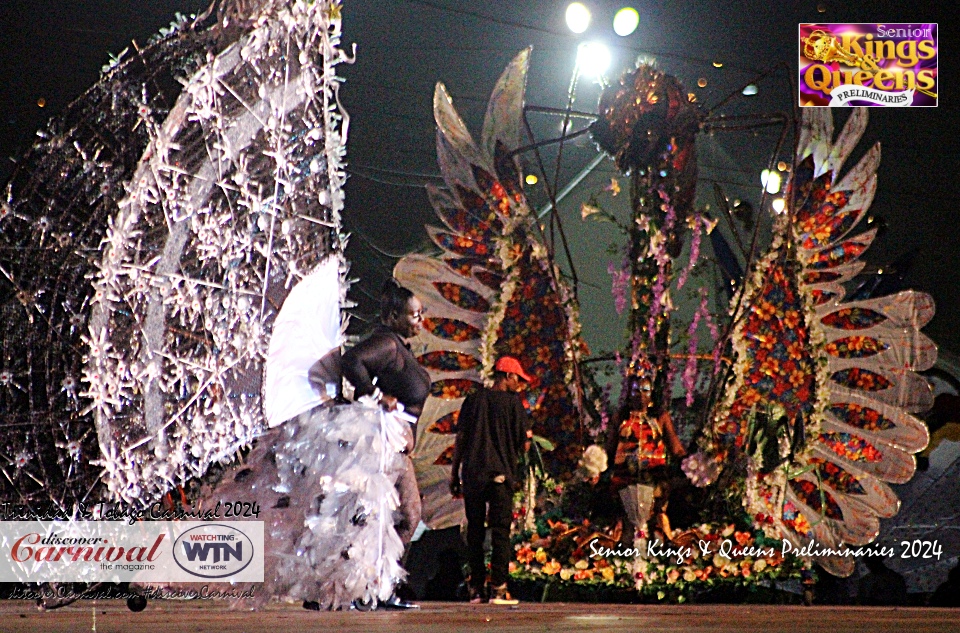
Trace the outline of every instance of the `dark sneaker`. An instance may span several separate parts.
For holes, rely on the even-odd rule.
[[[472,587],[472,585],[469,589],[469,602],[472,604],[482,604],[488,601],[485,589],[484,587]]]
[[[412,602],[408,602],[400,598],[395,594],[394,594],[385,601],[380,601],[378,604],[378,609],[397,610],[407,610],[420,609],[420,605]]]

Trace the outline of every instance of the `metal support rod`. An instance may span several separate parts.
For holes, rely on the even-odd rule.
[[[555,198],[557,204],[567,196],[591,173],[605,160],[606,154],[598,153],[585,167],[558,192]],[[555,206],[553,200],[537,211],[537,218],[541,218],[551,211]]]

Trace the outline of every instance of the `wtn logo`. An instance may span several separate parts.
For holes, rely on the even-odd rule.
[[[187,560],[191,562],[196,562],[199,556],[199,561],[206,562],[218,563],[222,560],[225,562],[231,561],[231,557],[239,561],[243,561],[243,542],[238,542],[232,547],[227,543],[192,543],[182,542]],[[208,557],[211,551],[213,552],[213,559],[211,562]]]
[[[256,545],[243,531],[231,525],[217,524],[203,524],[189,529],[176,538],[173,550],[174,559],[177,565],[192,576],[204,578],[228,578],[241,572],[253,562],[256,552]]]

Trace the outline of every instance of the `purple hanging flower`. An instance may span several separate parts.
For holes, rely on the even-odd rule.
[[[672,399],[673,384],[675,380],[677,369],[677,363],[672,359],[668,357],[667,368],[667,373],[664,386],[665,395],[668,402]]]
[[[721,360],[721,349],[718,343],[720,337],[718,327],[714,320],[708,311],[704,313],[704,320],[709,329],[713,344],[714,374],[715,375],[720,372]],[[706,298],[706,292],[702,289],[701,289],[704,299]]]
[[[689,345],[688,346],[688,356],[682,379],[686,394],[686,406],[689,407],[693,404],[697,379],[697,371],[698,363],[697,359],[698,341],[697,331],[700,320],[705,317],[709,317],[707,310],[707,297],[705,293],[701,291],[701,302],[688,328]]]
[[[619,270],[611,262],[608,266],[608,271],[612,278],[612,292],[614,299],[615,308],[618,315],[622,314],[626,307],[627,303],[627,298],[630,286],[630,273],[627,261],[625,259]]]
[[[702,236],[702,223],[699,214],[694,216],[693,229],[693,234],[691,239],[690,254],[689,262],[682,272],[678,279],[677,286],[678,290],[684,286],[692,270],[698,261],[700,253],[700,249]]]
[[[599,400],[599,408],[600,423],[596,435],[601,437],[605,437],[610,423],[610,417],[609,413],[610,403],[610,396],[613,384],[609,383],[602,388]]]

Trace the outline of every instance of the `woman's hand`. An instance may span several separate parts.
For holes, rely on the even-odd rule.
[[[406,427],[404,435],[406,439],[406,447],[403,454],[410,456],[415,448],[416,438],[414,432],[414,426],[407,424],[405,424]]]
[[[394,397],[387,394],[382,394],[379,402],[382,407],[387,411],[396,411],[397,409],[398,400]]]
[[[680,440],[674,428],[670,414],[666,411],[660,416],[659,420],[668,449],[675,458],[681,458],[686,456],[687,452],[684,446]]]

